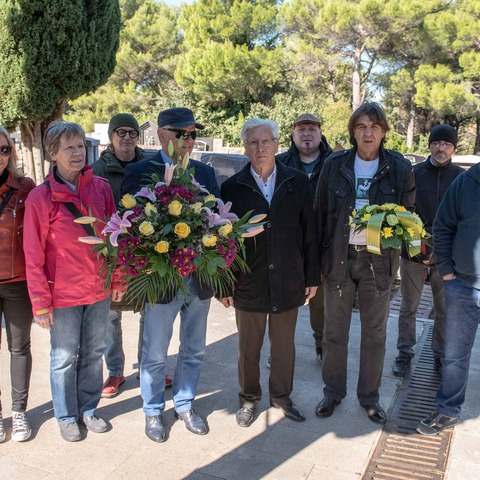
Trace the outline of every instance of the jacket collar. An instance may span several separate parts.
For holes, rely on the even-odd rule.
[[[66,197],[78,196],[93,179],[93,169],[87,164],[82,170],[78,178],[77,191],[77,195],[75,195],[69,187],[65,184],[58,181],[55,177],[53,168],[45,180],[49,182],[50,189],[54,195],[52,195],[52,201],[62,201]]]
[[[16,189],[20,189],[21,186],[18,178],[13,176],[12,174],[9,174],[7,179],[5,183],[5,186],[9,188],[12,187]]]

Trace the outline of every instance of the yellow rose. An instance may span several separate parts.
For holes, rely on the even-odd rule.
[[[153,234],[154,233],[154,229],[153,225],[149,222],[147,221],[143,221],[139,226],[139,230],[141,234],[145,236],[149,236]]]
[[[205,196],[203,200],[204,200],[204,203],[213,202],[217,201],[216,200],[216,197],[212,194],[208,194],[210,195]]]
[[[219,235],[225,238],[231,233],[232,229],[232,225],[230,224],[225,224],[218,229]]]
[[[204,246],[209,247],[215,246],[217,241],[217,236],[211,234],[207,234],[202,237],[202,242]]]
[[[144,208],[144,210],[145,214],[149,217],[153,216],[152,215],[157,213],[157,209],[156,208],[152,203],[148,202],[147,203]]]
[[[173,200],[168,206],[168,213],[171,215],[175,216],[179,216],[181,214],[182,208],[182,204],[177,200]]]
[[[137,202],[134,196],[130,194],[126,194],[122,197],[121,202],[122,204],[125,208],[130,209],[134,208],[136,206]]]
[[[196,202],[196,203],[190,206],[191,210],[196,214],[200,214],[201,210],[201,209],[203,206],[204,205],[200,202]]]
[[[159,241],[156,245],[154,250],[161,254],[168,252],[169,248],[169,243],[166,241]]]
[[[183,222],[180,222],[175,225],[174,229],[174,233],[180,238],[187,238],[191,232],[190,228],[187,224]]]

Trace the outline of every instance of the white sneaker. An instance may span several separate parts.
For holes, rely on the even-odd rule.
[[[6,432],[4,428],[2,413],[0,410],[0,443],[4,441],[6,438]]]
[[[29,439],[32,433],[32,431],[28,421],[27,416],[25,411],[21,411],[19,412],[12,412],[12,440],[19,442],[25,441]]]

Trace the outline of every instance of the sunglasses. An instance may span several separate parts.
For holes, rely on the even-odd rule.
[[[11,154],[12,150],[12,148],[8,145],[3,145],[1,146],[0,147],[0,155],[4,156],[8,156]]]
[[[186,140],[191,137],[194,141],[195,140],[197,136],[197,132],[195,131],[188,131],[179,129],[169,128],[163,127],[164,130],[175,132],[175,137],[180,140],[181,136],[184,140]]]
[[[139,133],[135,130],[128,130],[128,131],[124,129],[119,129],[115,131],[120,138],[124,138],[128,132],[129,137],[133,139],[138,137]]]

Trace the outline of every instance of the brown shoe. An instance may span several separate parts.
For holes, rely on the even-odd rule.
[[[125,376],[109,376],[105,382],[102,389],[101,398],[111,398],[115,396],[119,393],[119,388],[125,381]]]

